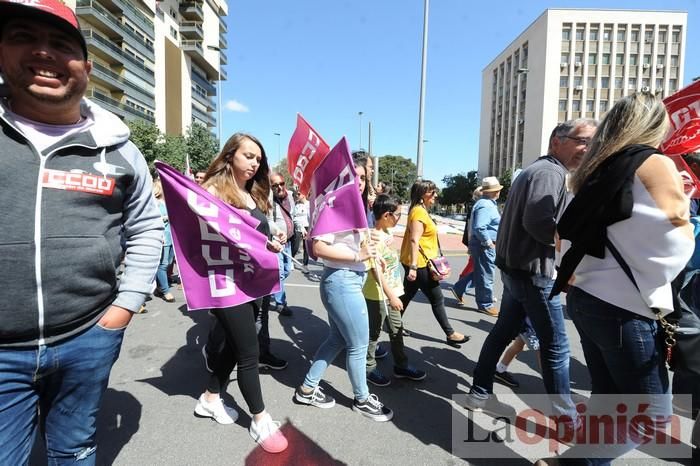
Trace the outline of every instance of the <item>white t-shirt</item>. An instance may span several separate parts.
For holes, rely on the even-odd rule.
[[[5,111],[15,122],[18,128],[37,149],[40,153],[64,138],[72,134],[76,134],[81,132],[92,126],[94,122],[91,118],[83,117],[79,122],[69,125],[55,125],[38,122],[25,118],[13,112],[5,106]]]
[[[353,256],[360,251],[360,246],[363,236],[360,232],[353,230],[341,232],[325,234],[312,238],[315,240],[319,240],[338,248],[338,249],[350,252]],[[363,262],[345,261],[338,261],[323,259],[324,265],[331,268],[340,269],[346,269],[363,272],[366,271],[366,266]]]

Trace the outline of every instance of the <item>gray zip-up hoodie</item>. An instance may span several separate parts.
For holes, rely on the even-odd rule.
[[[153,196],[150,176],[146,162],[136,147],[128,140],[129,131],[119,118],[84,99],[81,112],[95,121],[89,129],[67,137],[40,153],[20,131],[8,113],[0,105],[0,211],[3,226],[0,230],[0,347],[37,346],[61,341],[94,325],[112,303],[136,312],[151,291],[162,247],[162,220]],[[125,252],[124,271],[118,281],[116,272]]]

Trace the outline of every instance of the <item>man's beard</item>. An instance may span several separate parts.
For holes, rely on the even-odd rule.
[[[32,90],[30,85],[24,88],[24,91],[28,94],[34,99],[43,102],[58,104],[67,102],[73,100],[77,94],[75,86],[68,86],[63,94],[64,95],[54,95],[46,94]]]

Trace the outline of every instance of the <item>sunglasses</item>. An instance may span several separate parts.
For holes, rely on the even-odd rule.
[[[285,182],[283,182],[279,183],[271,184],[271,187],[274,188],[284,187],[285,186]]]

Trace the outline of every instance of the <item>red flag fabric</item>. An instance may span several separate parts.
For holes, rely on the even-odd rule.
[[[663,100],[670,117],[672,125],[672,130],[669,135],[660,148],[663,153],[668,156],[685,154],[697,151],[700,147],[700,81],[696,81]]]
[[[330,147],[323,139],[300,114],[297,114],[297,126],[290,140],[288,148],[288,170],[294,181],[299,187],[301,194],[307,196],[310,189],[312,175],[321,162],[330,151]]]

